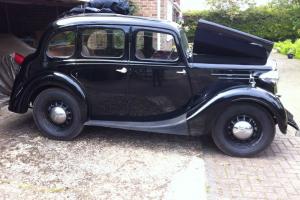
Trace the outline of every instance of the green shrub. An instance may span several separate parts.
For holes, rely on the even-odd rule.
[[[296,52],[295,57],[299,59],[300,59],[300,39],[296,40],[296,42],[294,43],[295,49],[296,47]]]
[[[293,47],[294,45],[291,40],[287,40],[285,41],[276,43],[275,46],[275,47],[281,54],[285,54],[285,55],[289,53],[289,52]]]
[[[280,53],[285,55],[290,54],[292,54],[296,56],[294,57],[300,59],[300,39],[296,40],[294,44],[291,40],[282,41],[284,42],[279,42],[275,43],[275,47]]]

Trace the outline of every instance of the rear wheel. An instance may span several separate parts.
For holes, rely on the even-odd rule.
[[[37,126],[45,136],[52,139],[63,140],[70,140],[74,138],[79,135],[83,128],[84,118],[84,114],[81,110],[81,106],[79,102],[75,96],[64,90],[56,88],[50,88],[52,89],[47,89],[40,93],[36,98],[33,105],[33,114],[34,120]]]
[[[245,157],[252,156],[262,151],[268,147],[274,139],[275,133],[275,126],[274,121],[268,112],[262,107],[258,105],[244,103],[242,104],[233,105],[227,108],[218,118],[212,132],[213,139],[216,145],[225,153],[232,156]]]

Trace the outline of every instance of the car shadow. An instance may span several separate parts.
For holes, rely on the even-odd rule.
[[[125,130],[100,127],[85,127],[83,131],[74,141],[99,141],[107,143],[111,145],[122,146],[128,146],[133,147],[136,149],[140,148],[153,150],[160,151],[177,151],[175,152],[184,151],[189,151],[198,152],[198,154],[202,153],[201,149],[201,142],[199,137],[182,136],[178,135],[166,134],[152,133],[146,132]]]
[[[212,156],[231,157],[226,155],[221,151],[217,147],[214,143],[212,137],[208,135],[197,137],[154,133],[107,128],[101,127],[85,127],[81,134],[71,142],[75,143],[84,141],[88,143],[91,142],[100,141],[115,145],[127,145],[137,147],[146,147],[150,149],[157,148],[161,148],[163,149],[168,148],[169,150],[183,148],[197,151],[201,154],[203,152],[205,156]],[[30,138],[41,137],[40,132],[33,121],[33,117],[31,112],[22,115],[9,113],[5,112],[4,117],[2,113],[0,127],[1,137],[6,137],[13,138],[26,135]],[[275,139],[271,145],[271,146],[261,153],[255,156],[248,158],[251,159],[260,159],[280,156],[283,152],[277,152],[276,150],[278,141]],[[56,142],[43,137],[46,140]]]
[[[89,143],[93,144],[100,142],[111,145],[132,147],[139,148],[143,148],[159,150],[166,151],[191,151],[201,153],[201,141],[199,137],[182,136],[144,132],[134,131],[115,129],[100,127],[85,127],[80,135],[73,140],[65,143],[68,145],[84,142],[87,146]],[[55,142],[63,143],[60,141],[50,140],[45,137],[41,136],[40,132],[36,126],[33,119],[32,112],[27,113],[22,115],[14,114],[8,114],[8,116],[1,120],[0,127],[0,137],[7,137],[7,139],[15,139],[19,137],[25,137],[29,140],[39,137],[43,143]],[[26,140],[22,139],[21,142],[26,142]]]

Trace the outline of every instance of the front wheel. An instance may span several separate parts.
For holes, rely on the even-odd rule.
[[[215,126],[212,131],[212,136],[215,143],[218,147],[220,149],[225,153],[232,156],[243,157],[248,157],[257,154],[265,149],[270,145],[274,138],[275,134],[275,126],[274,121],[269,113],[262,107],[258,105],[244,103],[230,106],[217,118]]]
[[[57,88],[50,88],[52,89],[47,89],[41,92],[36,98],[33,105],[33,114],[34,120],[37,126],[44,136],[52,139],[63,140],[70,140],[77,136],[81,132],[83,128],[84,118],[84,114],[81,108],[81,105],[77,99],[76,96],[64,90]]]

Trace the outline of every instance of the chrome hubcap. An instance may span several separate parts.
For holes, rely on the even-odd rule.
[[[66,111],[61,107],[58,106],[51,108],[50,113],[50,117],[53,122],[57,124],[64,124],[66,122],[67,118],[67,114]]]
[[[235,123],[233,127],[232,132],[235,137],[240,140],[247,140],[253,136],[254,132],[253,126],[250,123],[246,121],[239,121]]]
[[[256,144],[260,140],[262,136],[263,131],[262,133],[261,125],[256,119],[249,115],[244,114],[238,115],[232,117],[230,121],[228,122],[226,138],[228,141],[234,145],[243,146],[251,146]]]

